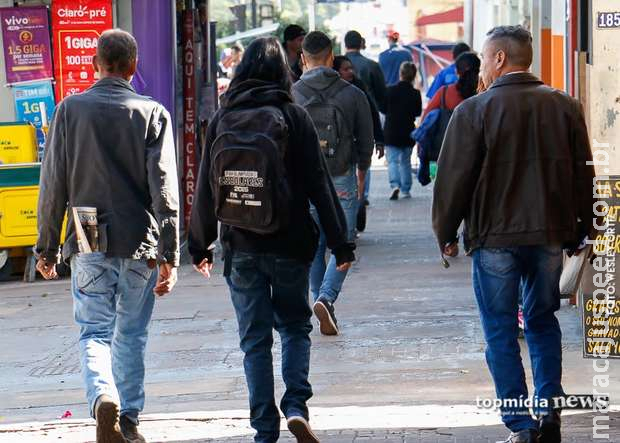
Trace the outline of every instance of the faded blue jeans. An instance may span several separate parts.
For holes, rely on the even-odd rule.
[[[523,312],[525,324],[525,338],[527,342],[532,366],[535,398],[548,399],[564,394],[561,384],[562,367],[561,329],[555,313],[560,307],[559,281],[562,269],[562,250],[560,246],[523,246],[506,248],[478,248],[473,253],[473,283],[487,346],[486,355],[487,363],[495,384],[497,397],[501,399],[528,398],[528,390],[517,337],[519,332],[517,316],[520,291],[523,296]],[[526,429],[538,429],[537,423],[525,408],[503,408],[502,420],[511,431],[516,432]],[[545,414],[550,411],[537,411]]]
[[[231,273],[227,280],[238,323],[241,349],[244,353],[244,367],[249,394],[251,425],[256,431],[255,442],[270,443],[278,441],[280,429],[280,415],[274,399],[274,380],[272,358],[273,328],[280,334],[282,346],[282,377],[287,388],[279,405],[286,418],[300,416],[308,419],[307,401],[312,397],[312,390],[308,379],[309,373],[312,324],[310,320],[312,312],[308,302],[308,264],[300,261],[271,254],[233,252]]]
[[[157,279],[157,272],[147,266],[146,260],[137,260],[107,257],[103,253],[76,254],[71,259],[74,319],[80,328],[79,347],[82,374],[86,387],[89,409],[93,416],[96,399],[101,395],[106,394],[120,402],[121,413],[137,423],[139,414],[144,406],[144,380],[145,370],[144,359],[147,340],[147,331],[154,305],[153,289]]]
[[[412,172],[411,159],[413,148],[411,147],[399,147],[387,145],[386,147],[386,157],[388,164],[388,173],[391,189],[399,188],[402,193],[408,193],[411,191],[412,183]]]
[[[312,264],[310,272],[310,288],[315,302],[320,296],[333,303],[337,300],[345,279],[347,275],[347,271],[342,272],[337,270],[337,265],[335,256],[331,254],[327,264],[325,256],[327,249],[327,244],[325,234],[319,220],[318,215],[315,209],[311,207],[311,214],[319,227],[320,232],[319,245]],[[354,169],[349,175],[332,178],[341,205],[344,211],[346,219],[348,231],[348,240],[353,242],[355,238],[355,234],[357,213],[359,207],[357,183],[357,177]]]

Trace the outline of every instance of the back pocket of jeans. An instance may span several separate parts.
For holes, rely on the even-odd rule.
[[[504,248],[480,248],[480,260],[483,270],[493,275],[504,276],[512,272],[517,269],[517,265],[515,257],[511,252],[510,249]]]
[[[105,265],[105,255],[102,253],[92,253],[90,254],[80,254],[74,257],[74,265],[72,270],[75,274],[75,284],[80,291],[86,294],[104,294],[108,292],[108,286],[106,277],[107,269]]]
[[[128,266],[126,271],[126,276],[128,285],[133,289],[140,289],[145,287],[150,279],[154,271],[154,269],[149,268],[146,260],[132,260]]]

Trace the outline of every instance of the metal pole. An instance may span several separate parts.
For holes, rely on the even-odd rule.
[[[252,28],[254,29],[258,27],[257,12],[257,1],[255,0],[251,0],[251,12]]]
[[[310,0],[308,4],[308,11],[309,31],[314,31],[316,28],[316,0]]]

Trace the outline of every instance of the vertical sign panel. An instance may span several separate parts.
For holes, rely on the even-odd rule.
[[[66,96],[82,92],[95,82],[95,75],[91,60],[96,53],[97,41],[103,31],[112,28],[113,24],[111,0],[54,0],[52,4],[52,22],[54,46],[54,65],[57,84],[56,93],[58,102]]]
[[[185,226],[188,227],[192,206],[197,174],[196,157],[196,89],[194,35],[194,10],[188,9],[183,12],[183,28],[182,43],[183,65],[183,152],[182,150],[184,168],[183,175],[183,188],[184,210]]]

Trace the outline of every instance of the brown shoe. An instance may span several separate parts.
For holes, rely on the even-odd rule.
[[[120,426],[122,434],[125,439],[128,443],[146,443],[146,439],[138,432],[138,426],[132,420],[125,416],[121,416],[120,421]]]
[[[295,437],[298,443],[320,443],[320,441],[316,435],[313,432],[307,420],[302,417],[298,416],[292,416],[287,421],[287,426],[289,430]]]
[[[96,432],[96,443],[127,443],[121,432],[119,422],[119,406],[112,398],[105,394],[100,396],[99,396],[95,404],[94,414],[97,423]]]

